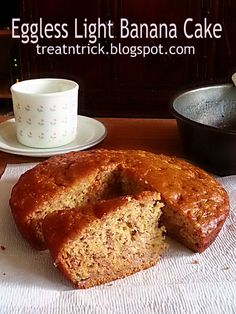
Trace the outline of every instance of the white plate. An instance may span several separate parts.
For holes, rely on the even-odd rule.
[[[95,145],[102,141],[106,136],[107,132],[105,126],[100,122],[92,118],[78,115],[77,118],[77,135],[74,141],[66,145],[60,147],[52,148],[31,148],[23,145],[18,142],[16,137],[15,126],[15,119],[11,119],[4,122],[0,124],[0,150],[8,153],[26,156],[39,157],[47,157],[64,153],[71,151],[77,151],[86,149]]]

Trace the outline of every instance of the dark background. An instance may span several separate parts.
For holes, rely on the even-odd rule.
[[[180,33],[177,40],[159,39],[154,40],[146,39],[134,41],[127,40],[121,42],[131,45],[137,44],[149,45],[161,43],[167,47],[171,45],[194,45],[196,49],[196,54],[188,56],[159,55],[131,58],[127,56],[97,56],[93,55],[77,56],[41,56],[36,54],[35,46],[29,44],[25,45],[8,38],[7,42],[1,39],[0,44],[2,49],[0,61],[6,65],[2,67],[2,76],[7,78],[10,83],[18,79],[25,79],[43,77],[62,77],[75,80],[80,83],[79,102],[79,114],[94,116],[132,117],[171,117],[169,106],[170,98],[181,90],[204,85],[230,82],[231,76],[236,69],[236,1],[230,0],[182,0],[178,1],[154,0],[139,1],[135,0],[89,0],[85,1],[73,0],[59,0],[55,1],[43,0],[24,0],[22,1],[9,1],[6,8],[0,12],[0,22],[2,28],[10,26],[12,17],[21,17],[22,22],[37,22],[40,17],[51,23],[61,22],[73,23],[74,17],[83,20],[86,16],[89,20],[96,21],[99,16],[104,20],[112,19],[116,25],[121,17],[126,17],[132,22],[176,23],[180,30],[186,18],[191,17],[197,22],[202,22],[205,16],[211,23],[221,23],[223,27],[223,35],[221,39],[214,39],[188,40]],[[59,45],[58,41],[48,40],[40,44]],[[78,43],[72,37],[64,43],[74,45]],[[12,57],[17,61],[17,66],[12,68]],[[8,56],[3,58],[4,50]],[[9,64],[5,62],[8,57]]]

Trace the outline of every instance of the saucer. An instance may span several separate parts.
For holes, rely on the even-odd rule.
[[[106,136],[107,132],[105,126],[100,122],[92,118],[84,116],[78,115],[77,118],[77,136],[73,141],[66,145],[58,147],[52,148],[33,148],[25,146],[21,144],[17,141],[15,127],[15,118],[6,121],[0,124],[0,151],[19,155],[37,157],[47,157],[64,153],[71,151],[77,151],[86,149],[91,147],[97,144],[103,140]]]

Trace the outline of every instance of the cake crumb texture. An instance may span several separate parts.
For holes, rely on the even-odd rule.
[[[43,222],[43,233],[45,237],[46,243],[54,259],[54,263],[77,288],[88,288],[97,285],[107,283],[113,280],[118,279],[155,265],[166,248],[164,240],[165,228],[157,226],[163,205],[160,201],[160,195],[155,192],[142,192],[134,196],[125,196],[116,198],[111,200],[100,201],[95,204],[69,210],[65,210],[54,212],[46,217]]]

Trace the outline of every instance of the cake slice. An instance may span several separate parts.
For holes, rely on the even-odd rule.
[[[54,265],[60,269],[67,278],[78,288],[87,288],[106,283],[121,278],[152,266],[156,264],[166,247],[164,240],[164,235],[165,231],[164,227],[159,227],[158,223],[163,205],[160,201],[160,194],[156,192],[145,191],[133,196],[123,196],[110,200],[105,200],[97,202],[96,204],[68,210],[61,210],[48,215],[44,219],[42,227],[45,240],[54,261]]]

